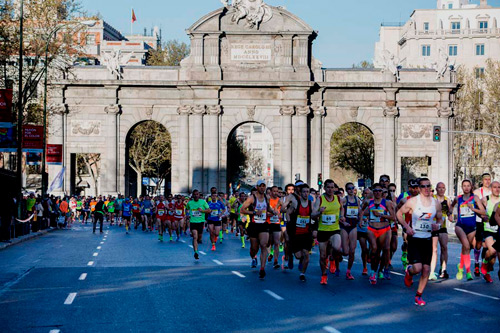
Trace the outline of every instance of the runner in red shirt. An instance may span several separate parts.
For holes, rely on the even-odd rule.
[[[179,241],[180,237],[180,233],[181,227],[184,228],[185,220],[185,205],[183,201],[183,197],[181,195],[177,195],[175,200],[173,204],[174,214],[174,218],[173,222],[172,227],[177,233],[177,237],[176,241]]]
[[[164,198],[162,195],[159,202],[157,206],[156,215],[156,222],[159,233],[159,238],[160,242],[163,242],[163,234],[168,222],[167,221],[168,214],[167,210],[168,210],[167,206],[165,204]]]

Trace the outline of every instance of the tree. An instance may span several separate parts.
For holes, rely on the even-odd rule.
[[[247,167],[248,161],[248,154],[243,144],[243,140],[237,139],[235,131],[228,141],[227,154],[228,158],[227,165],[227,171],[228,179],[229,183],[235,184],[246,176],[244,171]]]
[[[363,61],[362,61],[357,64],[353,64],[352,67],[353,68],[370,69],[374,68],[374,64],[371,62],[365,60]]]
[[[129,148],[129,166],[136,172],[137,176],[138,195],[142,195],[142,176],[145,174],[156,175],[160,175],[163,170],[165,174],[170,172],[171,148],[171,140],[170,135],[165,127],[159,123],[154,121],[147,121],[139,124],[134,128],[130,135],[128,144]]]
[[[457,71],[457,80],[463,85],[457,94],[454,109],[455,116],[453,119],[455,131],[472,131],[485,132],[500,135],[500,61],[487,60],[484,72],[478,68],[468,69],[461,66]],[[487,172],[494,173],[496,167],[500,166],[500,161],[497,153],[500,149],[500,140],[488,136],[465,134],[455,134],[454,139],[454,151],[455,179],[456,185],[461,179],[468,178],[479,181],[482,173]]]
[[[161,47],[157,49],[152,49],[148,51],[147,60],[146,64],[149,66],[179,66],[181,61],[189,55],[189,47],[186,43],[175,40],[170,40]]]
[[[339,127],[332,136],[331,141],[331,145],[330,162],[332,166],[354,171],[360,176],[364,178],[374,179],[374,139],[372,133],[364,126],[358,123],[348,123]]]
[[[97,153],[88,153],[84,154],[77,154],[77,175],[80,180],[82,180],[82,176],[85,175],[90,174],[91,178],[92,178],[93,184],[95,191],[95,195],[97,196],[99,191],[98,182],[100,174],[100,169],[101,155]]]

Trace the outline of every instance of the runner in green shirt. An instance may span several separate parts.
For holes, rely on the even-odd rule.
[[[189,201],[186,207],[186,213],[189,214],[190,220],[190,229],[193,240],[194,258],[199,260],[198,247],[198,243],[202,242],[203,229],[205,221],[205,214],[211,212],[208,205],[206,201],[200,198],[200,193],[198,190],[194,190],[192,194],[192,200]]]

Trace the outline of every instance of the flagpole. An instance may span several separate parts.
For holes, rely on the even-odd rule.
[[[133,13],[133,9],[131,6],[131,35],[133,35],[133,21],[132,17]]]

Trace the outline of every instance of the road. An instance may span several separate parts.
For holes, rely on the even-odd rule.
[[[211,253],[207,233],[200,248],[203,252],[199,261],[194,260],[189,237],[183,236],[180,242],[158,242],[156,235],[135,231],[126,236],[123,227],[108,227],[103,235],[93,234],[88,225],[54,232],[0,251],[0,320],[3,332],[149,332],[196,331],[217,332],[224,331],[247,332],[307,331],[314,332],[371,332],[404,330],[408,332],[442,332],[476,330],[491,332],[498,330],[500,323],[500,283],[494,273],[494,283],[489,285],[479,278],[469,282],[452,279],[446,281],[430,283],[424,294],[428,306],[417,308],[413,302],[416,286],[409,289],[403,285],[402,267],[397,252],[391,280],[383,280],[373,287],[362,274],[358,250],[353,271],[354,281],[345,280],[345,262],[341,268],[341,277],[330,277],[328,286],[319,285],[320,276],[317,248],[315,248],[305,283],[299,281],[298,270],[284,271],[268,268],[265,280],[258,280],[258,271],[250,268],[248,249],[242,249],[240,240],[233,235],[227,235],[223,244],[217,246],[217,251]],[[460,249],[458,244],[450,244],[450,275],[455,276]]]

